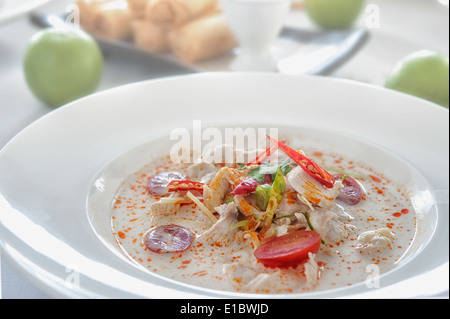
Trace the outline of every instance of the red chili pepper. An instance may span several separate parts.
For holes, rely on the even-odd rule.
[[[203,191],[203,188],[204,184],[200,182],[198,182],[187,180],[172,180],[167,186],[167,188],[169,192],[182,191]]]
[[[331,188],[334,187],[335,180],[331,174],[326,171],[317,164],[310,159],[283,143],[274,139],[269,136],[267,136],[271,142],[284,152],[288,156],[310,175],[320,182],[323,185],[327,188]]]
[[[251,178],[247,178],[238,185],[231,193],[231,195],[245,195],[254,192],[259,184],[255,179]]]
[[[259,165],[275,151],[278,147],[278,145],[274,144],[273,144],[269,147],[254,160],[251,162],[247,164],[247,166],[254,165]]]

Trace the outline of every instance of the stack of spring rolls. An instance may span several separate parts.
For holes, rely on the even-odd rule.
[[[191,63],[215,57],[232,50],[236,45],[236,41],[229,28],[222,13],[218,7],[218,0],[76,0],[80,13],[80,23],[85,30],[100,37],[113,40],[123,40],[131,38],[136,46],[150,52],[173,52],[181,60],[187,63]]]

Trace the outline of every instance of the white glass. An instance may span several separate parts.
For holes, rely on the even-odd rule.
[[[292,0],[221,0],[221,5],[230,28],[234,35],[239,45],[239,52],[236,58],[230,66],[232,70],[241,71],[274,71],[276,68],[276,64],[270,50],[271,46],[278,36],[289,11]]]

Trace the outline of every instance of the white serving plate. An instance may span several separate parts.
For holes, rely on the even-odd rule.
[[[382,276],[380,289],[370,289],[363,283],[329,291],[276,297],[350,298],[357,297],[410,297],[433,296],[448,293],[448,264],[449,112],[444,108],[407,95],[355,82],[311,76],[294,76],[271,74],[232,73],[209,73],[136,83],[110,90],[81,99],[52,112],[26,128],[8,143],[0,153],[0,240],[2,255],[21,273],[48,293],[56,297],[83,298],[158,298],[237,297],[256,296],[207,290],[176,283],[143,270],[110,249],[99,231],[99,222],[88,210],[88,197],[99,174],[114,160],[139,146],[165,136],[175,127],[191,128],[194,120],[201,120],[204,126],[223,126],[231,123],[235,126],[264,125],[305,128],[345,136],[395,157],[423,181],[425,188],[423,199],[430,213],[424,221],[426,233],[416,252],[394,270]]]
[[[0,0],[0,24],[11,20],[21,16],[47,3],[52,0]]]

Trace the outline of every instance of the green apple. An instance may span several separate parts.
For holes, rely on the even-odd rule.
[[[400,60],[394,67],[387,79],[385,85],[388,88],[399,91],[425,99],[449,108],[449,57],[433,51],[423,50],[411,54]]]
[[[69,28],[50,28],[41,31],[31,38],[25,52],[23,64],[25,77],[29,87],[36,97],[49,106],[57,107],[94,92],[100,82],[103,66],[103,57],[98,45],[92,37],[81,29]]]
[[[304,7],[306,12],[313,22],[315,22],[320,27],[328,29],[345,29],[351,27],[359,16],[364,6],[365,0],[304,0]]]

